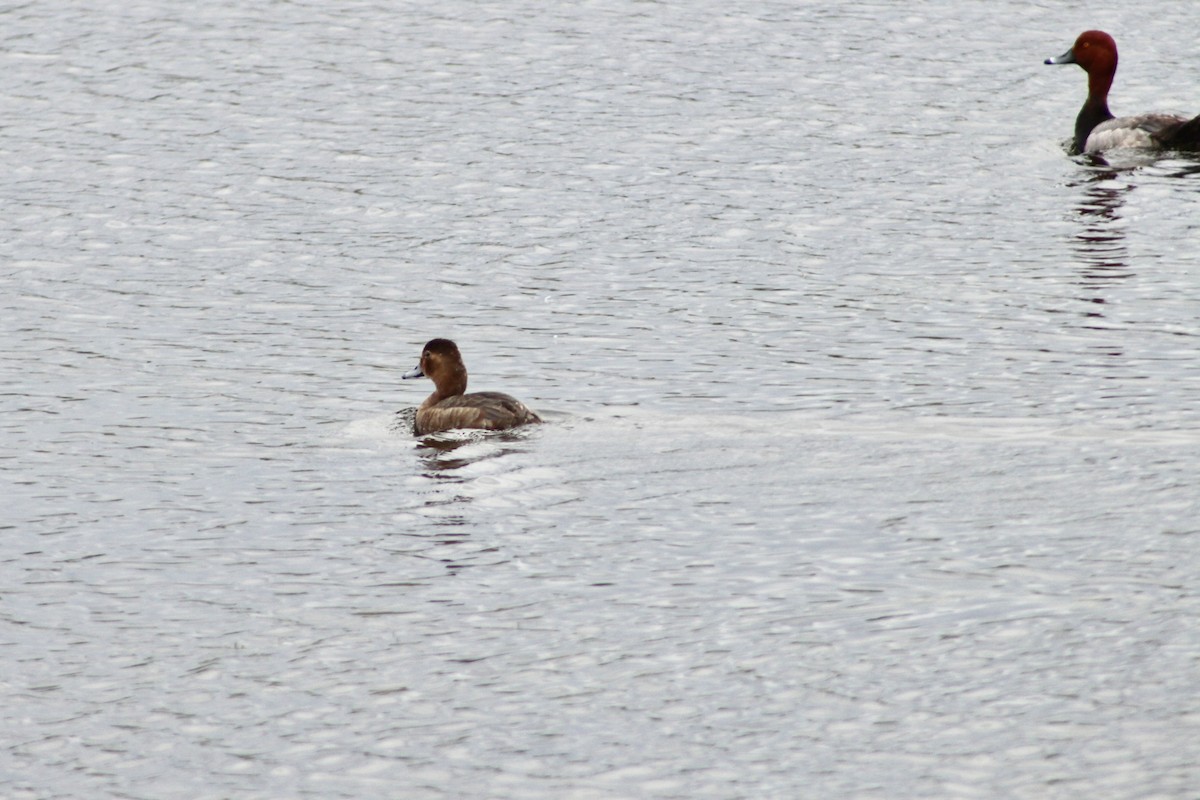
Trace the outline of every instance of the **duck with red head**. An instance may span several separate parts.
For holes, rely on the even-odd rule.
[[[425,345],[417,367],[401,376],[405,379],[427,377],[434,381],[435,390],[417,409],[414,428],[417,436],[454,429],[504,430],[526,424],[542,422],[541,418],[519,401],[507,394],[496,392],[478,392],[467,394],[467,372],[456,344],[452,341],[438,338],[431,340]]]
[[[1192,119],[1176,115],[1155,113],[1128,117],[1114,117],[1108,106],[1108,95],[1117,69],[1118,55],[1115,40],[1104,31],[1090,30],[1080,34],[1071,49],[1060,56],[1046,59],[1045,64],[1079,64],[1088,74],[1088,96],[1076,120],[1072,153],[1098,153],[1106,150],[1126,147],[1189,150],[1200,149],[1200,115]]]

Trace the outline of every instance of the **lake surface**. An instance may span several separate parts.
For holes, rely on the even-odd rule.
[[[0,795],[9,798],[287,798],[1196,797],[1200,770],[1200,159],[1127,153],[1104,163],[1065,154],[1086,78],[1079,68],[1042,66],[1089,26],[1113,31],[1123,51],[1114,111],[1200,111],[1196,16],[1187,4],[952,2],[489,3],[133,2],[109,9],[55,0],[0,9],[1,323],[0,452]],[[459,342],[476,388],[510,391],[549,423],[505,434],[413,438],[403,420],[433,387],[399,379],[436,335]]]

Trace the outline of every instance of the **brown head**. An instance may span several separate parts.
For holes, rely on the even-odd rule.
[[[1107,70],[1115,72],[1118,59],[1117,47],[1114,39],[1107,33],[1097,30],[1090,30],[1082,33],[1077,38],[1069,53],[1072,63],[1078,64],[1090,74],[1094,70]]]
[[[1118,62],[1118,53],[1115,41],[1109,34],[1098,30],[1089,30],[1080,34],[1071,49],[1058,57],[1046,59],[1045,64],[1078,64],[1089,74],[1089,95],[1097,99],[1106,97],[1116,71]]]
[[[429,341],[423,349],[418,366],[401,376],[405,379],[427,377],[434,381],[436,390],[427,403],[465,393],[467,386],[467,372],[456,344],[448,339],[437,338]]]

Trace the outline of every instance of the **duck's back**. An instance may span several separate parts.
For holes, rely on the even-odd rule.
[[[539,416],[514,397],[500,392],[475,392],[446,398],[429,407],[418,410],[415,422],[415,431],[419,435],[454,429],[504,430],[526,424],[542,422]]]
[[[1122,148],[1170,147],[1177,146],[1175,140],[1189,122],[1186,118],[1170,114],[1153,113],[1110,119],[1095,126],[1088,135],[1083,151],[1093,153],[1111,149]]]

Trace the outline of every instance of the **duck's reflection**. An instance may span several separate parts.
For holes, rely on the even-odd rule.
[[[506,432],[474,432],[464,436],[451,438],[441,433],[420,438],[421,456],[424,466],[433,473],[444,473],[460,469],[469,465],[515,453],[523,449],[512,445],[523,442],[523,437]]]
[[[451,576],[465,569],[499,563],[505,560],[494,547],[482,546],[476,534],[476,520],[470,508],[482,498],[485,504],[489,495],[489,482],[478,483],[481,477],[502,474],[504,468],[464,469],[502,456],[524,451],[528,434],[474,430],[458,430],[418,437],[414,433],[415,408],[406,408],[396,413],[390,425],[392,433],[399,438],[415,442],[421,477],[429,483],[420,492],[422,505],[418,512],[424,523],[404,531],[404,555],[439,562]]]
[[[1162,153],[1130,151],[1118,159],[1092,155],[1086,157],[1087,170],[1076,184],[1083,192],[1075,211],[1082,226],[1075,236],[1076,249],[1082,269],[1080,286],[1097,294],[1082,298],[1099,306],[1105,303],[1103,292],[1115,282],[1130,278],[1136,274],[1131,267],[1126,240],[1126,223],[1122,211],[1127,198],[1136,187],[1138,173],[1149,167],[1172,177],[1187,179],[1200,174],[1200,161],[1190,160],[1172,163],[1164,162]]]
[[[522,451],[523,447],[517,446],[524,443],[528,436],[527,432],[515,431],[455,430],[417,437],[419,454],[423,465],[429,471],[426,477],[452,478],[449,473],[472,464]],[[406,408],[397,412],[391,426],[393,432],[401,436],[414,436],[415,408]]]
[[[1129,257],[1125,234],[1125,222],[1121,213],[1127,196],[1134,186],[1122,172],[1111,168],[1099,157],[1093,159],[1094,170],[1080,183],[1083,193],[1076,209],[1081,226],[1075,237],[1075,247],[1082,268],[1080,285],[1090,293],[1084,300],[1099,305],[1106,303],[1104,292],[1113,282],[1127,279],[1134,274],[1129,265]],[[1103,316],[1097,309],[1092,315]]]

